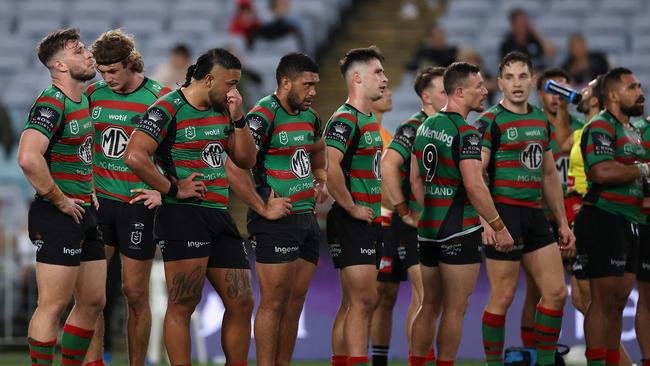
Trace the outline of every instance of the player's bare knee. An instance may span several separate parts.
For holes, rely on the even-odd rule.
[[[542,297],[551,302],[555,304],[562,305],[564,304],[568,296],[568,291],[567,286],[562,283],[558,283],[560,284],[555,284],[551,287],[544,293],[543,292]]]
[[[85,296],[82,298],[75,298],[75,307],[77,307],[85,312],[91,313],[95,313],[99,314],[104,308],[106,301],[105,294],[102,292],[93,296]]]
[[[571,295],[571,298],[573,306],[580,312],[584,315],[586,312],[589,305],[589,299],[586,299],[583,295],[578,293],[577,291],[573,291]]]
[[[49,317],[59,318],[63,313],[68,305],[69,301],[59,300],[52,301],[45,302],[39,301],[37,308],[38,312]]]
[[[197,294],[193,294],[180,297],[172,297],[168,298],[168,312],[171,311],[182,313],[187,313],[191,314],[199,303],[201,299],[201,294],[199,293]]]
[[[509,308],[513,301],[516,289],[506,288],[501,288],[497,289],[492,289],[490,296],[490,304],[499,308],[505,311]]]
[[[140,309],[144,306],[147,306],[149,302],[149,294],[148,289],[140,286],[135,286],[131,284],[124,283],[122,287],[123,292],[127,302],[127,307],[134,309]]]
[[[225,306],[225,310],[230,313],[237,314],[244,314],[242,315],[248,314],[248,315],[252,314],[254,306],[254,300],[252,294],[249,293],[248,295],[244,294],[239,296],[231,301],[224,302]]]

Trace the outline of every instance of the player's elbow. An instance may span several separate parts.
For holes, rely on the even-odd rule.
[[[22,170],[27,173],[33,171],[36,164],[36,156],[28,151],[21,149],[18,153],[17,157],[17,161]]]
[[[238,167],[246,170],[251,169],[254,167],[256,160],[255,154],[243,154],[243,156],[237,156],[237,158],[236,159],[232,159],[233,163]]]
[[[586,174],[587,178],[593,182],[597,184],[607,184],[609,181],[609,175],[607,171],[607,169],[602,169],[602,167],[594,166],[596,167],[591,168]]]
[[[143,160],[138,152],[128,148],[124,156],[124,162],[127,167],[132,171],[134,172],[138,172],[141,168],[143,164]]]

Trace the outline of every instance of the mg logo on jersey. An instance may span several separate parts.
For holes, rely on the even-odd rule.
[[[86,164],[88,165],[92,163],[92,155],[93,137],[92,135],[88,135],[84,140],[84,142],[79,146],[78,151],[78,155],[81,160]]]
[[[101,145],[103,153],[106,157],[114,159],[118,159],[122,157],[124,153],[129,140],[129,137],[123,129],[118,127],[110,127],[105,129],[102,135]]]
[[[377,180],[381,180],[381,151],[377,150],[374,157],[373,166],[373,172]]]
[[[291,168],[293,173],[299,178],[304,178],[308,176],[311,172],[311,166],[309,158],[307,153],[304,148],[298,148],[293,154],[291,158]]]
[[[185,137],[189,139],[194,139],[196,136],[196,131],[194,126],[189,126],[184,129],[185,133]]]
[[[286,145],[288,142],[288,135],[286,131],[281,131],[279,135],[280,141],[281,144]]]
[[[527,145],[525,149],[521,151],[520,156],[520,161],[523,166],[530,170],[537,170],[541,167],[543,160],[543,155],[544,151],[540,143],[532,143]]]
[[[206,163],[209,166],[213,168],[220,168],[223,164],[223,157],[224,149],[222,145],[218,142],[211,142],[205,146],[201,153],[201,157],[202,161]]]
[[[512,127],[511,127],[507,129],[507,135],[508,139],[513,140],[517,139],[518,135],[518,132],[516,128]]]
[[[78,134],[79,130],[79,126],[77,120],[72,120],[70,123],[70,130],[72,134]]]
[[[91,114],[92,119],[98,119],[101,113],[102,107],[98,106],[97,106],[92,109],[92,116]]]

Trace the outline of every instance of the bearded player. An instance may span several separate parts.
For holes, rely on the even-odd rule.
[[[164,341],[172,365],[190,365],[191,353],[190,330],[190,317],[200,300],[206,275],[224,303],[225,311],[222,326],[222,344],[228,365],[246,364],[250,339],[250,318],[253,304],[249,266],[241,236],[228,211],[228,183],[225,170],[226,154],[239,167],[249,170],[255,163],[255,144],[244,118],[241,96],[235,88],[241,76],[241,62],[225,49],[214,48],[207,51],[188,69],[186,81],[181,88],[162,97],[148,109],[132,136],[125,153],[125,163],[144,182],[165,196],[163,204],[156,213],[154,236],[160,245],[163,256],[168,293],[168,301],[164,324]],[[154,154],[164,173],[162,174],[151,159]]]
[[[248,172],[236,167],[228,161],[227,170],[232,189],[250,208],[248,230],[253,241],[256,254],[256,272],[260,286],[261,299],[255,318],[256,361],[258,365],[272,366],[276,365],[289,366],[294,349],[300,317],[309,286],[319,259],[320,230],[314,211],[317,202],[321,202],[327,197],[324,187],[327,179],[325,145],[321,137],[322,125],[317,113],[311,107],[319,80],[319,67],[309,56],[293,52],[281,58],[276,70],[277,89],[274,93],[261,99],[245,117],[255,140],[258,151],[254,170],[255,185]]]
[[[411,283],[411,298],[406,319],[406,331],[407,341],[411,351],[411,326],[416,313],[421,305],[423,292],[418,253],[417,231],[416,227],[420,209],[411,192],[410,177],[410,164],[411,152],[417,129],[426,118],[438,112],[447,102],[447,96],[444,90],[442,77],[445,69],[441,67],[429,67],[418,72],[414,82],[414,89],[421,102],[421,110],[402,123],[396,130],[394,137],[390,140],[382,158],[382,185],[383,200],[393,211],[389,227],[385,229],[378,277],[379,287],[377,308],[373,315],[371,332],[373,355],[373,366],[386,366],[392,326],[392,313],[397,297],[400,281],[407,281],[407,273]],[[433,318],[437,320],[439,303],[434,306]],[[428,355],[430,361],[434,360],[433,350]],[[433,276],[438,278],[437,271]],[[435,293],[434,298],[440,297]]]
[[[28,180],[36,191],[36,197],[29,210],[29,236],[36,248],[36,277],[38,292],[38,304],[28,327],[28,342],[32,364],[47,365],[53,364],[59,321],[71,298],[74,297],[74,306],[65,322],[61,340],[62,364],[82,364],[94,332],[94,326],[105,302],[106,260],[97,223],[96,201],[93,205],[92,172],[94,129],[89,113],[88,98],[83,94],[85,82],[95,77],[95,63],[91,53],[81,41],[78,30],[67,28],[50,33],[40,41],[37,47],[38,58],[49,70],[52,82],[35,101],[28,116],[18,149],[18,162]]]

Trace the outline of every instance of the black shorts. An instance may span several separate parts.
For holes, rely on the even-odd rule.
[[[542,248],[555,242],[554,234],[546,218],[542,209],[500,203],[496,203],[495,206],[501,218],[514,240],[514,245],[512,250],[506,253],[497,251],[494,246],[485,246],[485,256],[490,259],[497,260],[520,261],[523,254],[529,253]]]
[[[149,260],[154,258],[155,252],[155,245],[153,239],[153,222],[155,209],[149,209],[143,204],[130,204],[125,202],[99,197],[98,198],[100,206],[98,211],[99,227],[102,234],[104,245],[115,247],[126,257],[139,260]]]
[[[68,266],[79,266],[80,262],[106,259],[101,235],[98,227],[97,212],[93,206],[84,206],[85,211],[80,224],[76,224],[71,216],[63,213],[49,202],[37,197],[30,207],[28,217],[28,230],[30,239],[37,249],[36,262]]]
[[[315,214],[311,213],[293,214],[277,220],[270,221],[253,212],[249,212],[248,229],[258,263],[285,263],[294,261],[300,258],[317,265],[319,256],[320,230]]]
[[[438,266],[439,262],[452,265],[475,264],[482,262],[482,249],[481,234],[482,230],[479,230],[441,242],[425,241],[420,240],[419,245],[419,254],[420,262],[423,266],[432,267]]]
[[[571,263],[570,264],[570,271],[573,276],[578,280],[587,280],[588,278],[584,270],[583,263],[579,254],[573,258]]]
[[[640,224],[639,227],[639,243],[638,260],[637,279],[642,282],[650,282],[650,225],[646,224]]]
[[[408,268],[419,263],[417,229],[406,224],[402,220],[397,214],[392,214],[391,227],[383,227],[383,244],[380,249],[379,258],[380,258],[378,275],[377,279],[381,282],[398,282],[407,280]]]
[[[335,268],[342,268],[353,265],[362,265],[366,264],[377,265],[376,253],[378,248],[381,246],[382,236],[380,223],[375,223],[369,224],[351,217],[345,210],[335,203],[327,214],[327,238],[333,262]]]
[[[225,210],[186,204],[164,204],[158,208],[155,216],[154,233],[154,238],[160,247],[164,261],[170,261],[209,257],[208,267],[235,269],[246,269],[250,268],[243,239],[229,213]]]
[[[639,238],[637,225],[630,222],[622,216],[607,212],[591,205],[583,205],[576,218],[575,227],[576,245],[578,253],[578,259],[584,270],[587,278],[596,278],[614,276],[619,277],[627,273],[637,273],[638,242]]]

